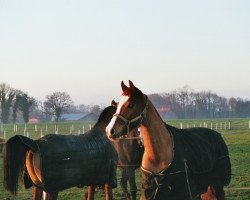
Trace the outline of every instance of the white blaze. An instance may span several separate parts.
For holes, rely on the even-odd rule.
[[[110,122],[106,128],[106,133],[109,139],[110,137],[111,139],[111,131],[116,121],[117,117],[115,116],[114,115]],[[123,95],[120,100],[118,104],[117,111],[116,109],[116,114],[120,114],[121,109],[124,104],[128,101],[129,97],[130,96],[125,96]]]

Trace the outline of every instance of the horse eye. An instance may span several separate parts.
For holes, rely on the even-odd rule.
[[[128,108],[133,108],[134,106],[134,104],[130,103],[129,102]]]

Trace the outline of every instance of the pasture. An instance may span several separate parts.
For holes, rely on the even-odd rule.
[[[168,124],[178,127],[178,128],[196,127],[204,126],[210,128],[216,129],[223,134],[222,135],[228,145],[232,167],[232,177],[230,185],[225,188],[226,195],[226,199],[231,200],[245,200],[250,199],[250,138],[249,119],[215,119],[207,120],[203,120],[172,120],[168,121]],[[60,123],[56,124],[52,123],[27,124],[29,125],[19,124],[15,125],[11,124],[5,125],[1,125],[0,137],[4,137],[7,139],[17,134],[26,135],[33,139],[37,139],[44,135],[57,132],[61,134],[77,134],[85,132],[91,128],[95,122],[76,122],[74,123]],[[32,200],[32,189],[27,190],[23,189],[22,185],[19,185],[18,195],[15,197],[8,192],[3,187],[2,158],[2,154],[0,154],[0,199],[7,200]],[[71,189],[65,190],[59,193],[59,200],[78,199],[82,199],[83,193],[81,188],[72,188]],[[122,193],[119,185],[114,191],[114,199],[122,199]],[[104,199],[104,192],[100,188],[96,194],[96,199],[99,200]],[[140,188],[140,170],[136,170],[138,190]],[[120,179],[120,172],[118,169],[118,179]],[[138,193],[138,200],[139,198],[139,192]]]

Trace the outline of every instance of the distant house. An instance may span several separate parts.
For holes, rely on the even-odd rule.
[[[33,124],[40,122],[39,121],[36,117],[32,117],[30,118],[28,123]]]
[[[98,117],[98,116],[93,113],[69,113],[65,114],[62,114],[61,119],[61,121],[97,121]]]
[[[93,113],[90,113],[80,119],[77,121],[97,121],[99,116]]]

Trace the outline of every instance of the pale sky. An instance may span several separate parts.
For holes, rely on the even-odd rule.
[[[0,83],[7,83],[12,87],[24,91],[39,100],[44,100],[45,96],[55,91],[68,92],[76,104],[109,104],[112,99],[119,100],[121,92],[120,85],[121,79],[126,82],[130,79],[145,93],[168,92],[188,85],[196,91],[209,90],[226,97],[240,97],[250,99],[250,0],[211,0],[207,1],[197,0],[161,0],[90,0],[86,1],[44,0],[40,1],[30,0],[0,0]]]

